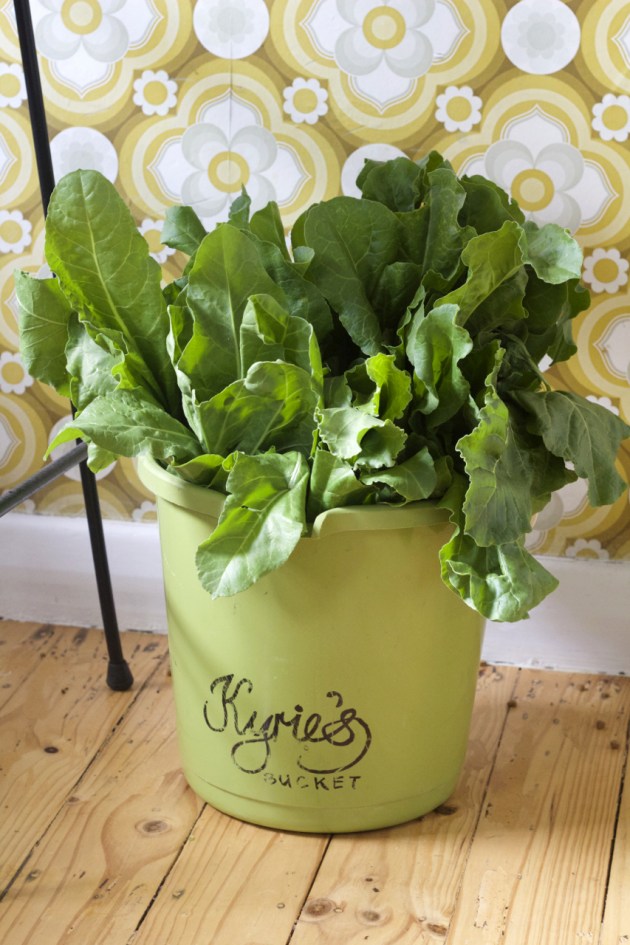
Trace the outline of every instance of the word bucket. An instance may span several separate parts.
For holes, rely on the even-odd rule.
[[[446,513],[425,502],[396,509],[380,506],[337,509],[321,514],[286,564],[237,596],[213,600],[197,581],[195,551],[216,524],[224,497],[180,480],[149,460],[140,460],[140,478],[157,496],[178,738],[184,774],[193,791],[216,808],[243,820],[280,829],[313,832],[346,832],[391,826],[420,816],[446,800],[457,782],[465,753],[480,655],[483,621],[441,583],[438,552],[452,532]]]

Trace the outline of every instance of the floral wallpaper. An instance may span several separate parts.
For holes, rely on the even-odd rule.
[[[569,366],[542,366],[551,382],[587,395],[630,421],[630,221],[630,2],[621,0],[269,0],[31,0],[57,177],[79,166],[98,169],[119,187],[156,257],[174,277],[183,262],[159,241],[165,207],[174,202],[190,203],[208,226],[225,218],[231,202],[245,184],[256,209],[272,198],[279,203],[287,229],[309,203],[341,193],[356,193],[354,180],[365,158],[418,157],[433,147],[450,159],[458,172],[484,174],[508,190],[537,223],[554,222],[573,230],[585,251],[584,279],[592,291],[592,306],[574,326],[579,352]],[[43,266],[43,226],[12,2],[0,0],[0,489],[7,489],[39,468],[48,441],[68,414],[68,404],[27,375],[18,354],[17,311],[11,276],[15,266],[36,271]],[[630,506],[626,495],[611,507],[589,510],[582,481],[564,488],[538,518],[528,544],[533,551],[577,557],[630,558]],[[155,514],[130,462],[124,460],[99,474],[101,499],[105,516],[143,520]],[[76,515],[82,508],[76,469],[23,506],[24,511]],[[619,456],[626,477],[630,477],[630,447]]]

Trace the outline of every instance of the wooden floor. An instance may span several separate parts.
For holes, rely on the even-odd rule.
[[[391,830],[331,838],[274,832],[233,821],[200,802],[186,786],[178,767],[165,637],[128,632],[123,643],[137,681],[130,693],[111,693],[104,685],[104,652],[99,631],[0,622],[0,810],[0,944],[9,945],[353,945],[619,945],[630,942],[630,786],[623,781],[627,763],[630,679],[486,667],[481,671],[467,763],[458,787],[448,804],[419,820]]]

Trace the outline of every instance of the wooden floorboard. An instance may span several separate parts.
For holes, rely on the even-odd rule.
[[[148,634],[124,634],[124,647],[137,681],[130,693],[111,693],[105,685],[105,658],[101,632],[0,621],[0,894],[0,943],[9,945],[243,945],[628,945],[630,941],[630,781],[627,777],[630,679],[487,667],[480,676],[467,757],[459,785],[447,804],[420,820],[389,830],[333,837],[278,832],[240,823],[203,804],[186,785],[179,767],[165,637]]]

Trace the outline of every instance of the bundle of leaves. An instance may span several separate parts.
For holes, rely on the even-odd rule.
[[[233,204],[229,220],[208,233],[190,207],[171,208],[162,233],[164,243],[190,256],[182,277],[163,287],[160,270],[115,188],[95,172],[78,171],[64,178],[53,193],[46,224],[46,258],[56,277],[42,280],[16,272],[23,358],[31,374],[73,399],[77,417],[58,435],[50,448],[78,437],[88,442],[91,469],[101,470],[116,456],[149,455],[173,474],[226,495],[219,524],[197,551],[200,582],[214,597],[235,594],[285,562],[318,514],[335,507],[432,500],[449,510],[454,532],[440,554],[442,579],[469,605],[493,620],[520,620],[557,582],[523,546],[533,518],[558,488],[585,476],[592,505],[615,502],[626,486],[614,467],[617,450],[630,428],[611,412],[573,393],[551,390],[537,366],[545,355],[558,362],[574,354],[570,320],[589,305],[589,293],[580,285],[581,251],[568,232],[553,224],[538,228],[501,189],[482,177],[457,177],[449,163],[434,151],[421,161],[367,162],[358,180],[363,198],[339,197],[311,206],[293,225],[290,252],[276,204],[252,213],[245,192]]]

